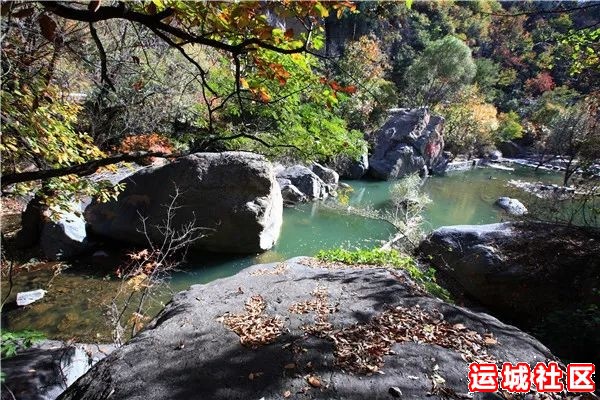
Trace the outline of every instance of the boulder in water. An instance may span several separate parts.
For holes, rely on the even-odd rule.
[[[279,187],[271,164],[263,157],[255,154],[242,152],[225,152],[221,153],[198,153],[179,158],[166,165],[142,169],[122,181],[127,186],[116,200],[105,203],[94,202],[85,211],[85,217],[91,231],[96,234],[127,242],[147,244],[142,221],[144,217],[148,235],[152,241],[162,241],[164,237],[158,227],[164,226],[167,215],[167,207],[173,200],[174,193],[179,192],[171,222],[173,229],[181,229],[190,224],[207,229],[201,238],[192,244],[194,249],[218,252],[251,253],[267,250],[273,246],[280,233],[283,204]]]
[[[521,216],[527,214],[528,210],[519,200],[507,197],[500,197],[494,204],[501,208],[509,214],[515,216]]]
[[[313,200],[326,198],[328,194],[328,188],[326,183],[307,167],[300,165],[295,165],[287,168],[277,174],[277,179],[280,180],[284,179],[288,181],[307,197],[308,200]]]
[[[409,174],[417,172],[422,173],[429,170],[438,171],[443,159],[443,134],[444,118],[431,115],[427,107],[417,109],[398,109],[390,110],[389,118],[376,134],[376,144],[372,155],[369,160],[369,174],[378,179],[392,179],[401,178]]]

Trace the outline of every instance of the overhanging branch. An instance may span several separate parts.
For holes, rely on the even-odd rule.
[[[3,187],[12,184],[40,180],[44,180],[56,177],[70,175],[85,176],[93,174],[100,167],[111,165],[121,162],[127,162],[138,161],[148,157],[177,157],[177,155],[171,155],[160,152],[135,152],[116,155],[104,158],[70,166],[53,169],[40,170],[9,174],[6,174],[1,177],[1,186]]]

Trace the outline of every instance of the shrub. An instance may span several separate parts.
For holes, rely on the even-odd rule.
[[[126,137],[119,146],[117,150],[126,153],[139,151],[156,152],[161,152],[167,154],[171,154],[174,149],[174,145],[168,138],[156,133],[149,134],[145,134],[130,136]],[[152,162],[152,158],[144,159],[144,163],[149,164]]]
[[[396,268],[405,270],[409,276],[424,288],[429,293],[446,301],[450,301],[450,296],[447,290],[439,286],[436,282],[434,268],[429,268],[424,271],[418,267],[416,261],[411,257],[401,253],[396,250],[386,250],[377,248],[373,249],[358,249],[353,251],[337,248],[336,249],[322,250],[317,253],[316,258],[322,261],[329,262],[338,262],[350,265],[371,265],[390,266]]]
[[[30,330],[26,330],[15,332],[13,332],[2,330],[0,334],[1,337],[0,352],[2,359],[9,358],[15,356],[20,349],[26,349],[30,347],[34,344],[45,339],[44,334],[38,331]]]

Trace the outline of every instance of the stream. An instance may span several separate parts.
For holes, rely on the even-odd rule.
[[[16,292],[44,288],[48,291],[44,299],[21,309],[3,310],[3,328],[10,330],[35,329],[44,332],[49,338],[68,339],[84,342],[111,342],[111,330],[107,318],[108,305],[122,281],[110,279],[106,268],[100,268],[98,258],[87,257],[70,266],[57,263],[31,263],[30,271],[20,272],[15,278],[11,296],[14,300]],[[316,202],[285,209],[280,239],[273,249],[262,254],[245,256],[193,254],[164,287],[150,299],[150,314],[156,314],[175,292],[187,289],[190,285],[204,283],[232,275],[253,264],[281,261],[300,255],[314,255],[318,250],[339,247],[350,248],[370,248],[379,246],[394,234],[394,228],[385,221],[344,214]],[[517,197],[527,205],[525,193],[506,184],[511,179],[561,184],[562,178],[557,172],[539,171],[524,167],[516,167],[514,171],[480,168],[431,177],[425,182],[423,189],[433,200],[425,214],[426,232],[444,225],[495,223],[502,221],[506,215],[493,204],[498,197],[505,196]],[[389,189],[393,182],[369,181],[347,181],[353,189],[348,198],[349,205],[384,209],[389,203]],[[101,262],[114,270],[116,260],[109,257]],[[4,278],[2,284],[3,294],[8,286]]]

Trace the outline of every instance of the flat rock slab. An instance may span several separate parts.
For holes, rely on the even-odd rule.
[[[460,324],[483,335],[493,336],[496,342],[486,348],[487,353],[499,361],[536,363],[554,359],[550,351],[532,337],[486,314],[476,313],[428,296],[411,282],[403,272],[376,268],[361,269],[325,268],[314,260],[296,258],[283,263],[252,266],[232,277],[218,280],[204,285],[194,285],[189,290],[178,294],[143,332],[126,345],[113,353],[68,389],[61,399],[271,399],[295,398],[358,399],[389,399],[401,392],[402,399],[423,399],[432,391],[434,376],[441,376],[445,381],[442,386],[456,393],[467,394],[467,363],[460,352],[435,345],[408,341],[392,345],[393,354],[384,356],[383,373],[363,374],[346,372],[336,364],[333,340],[304,333],[300,326],[315,324],[315,312],[300,314],[290,312],[290,307],[315,298],[312,294],[318,289],[327,296],[328,306],[338,310],[329,314],[328,321],[337,329],[368,321],[391,307],[401,306],[438,315],[451,324]],[[249,297],[261,295],[266,305],[264,317],[280,316],[284,331],[273,343],[253,348],[241,345],[239,336],[223,324],[222,315],[242,314]],[[440,391],[429,398],[447,398]],[[491,398],[476,393],[474,399]]]

